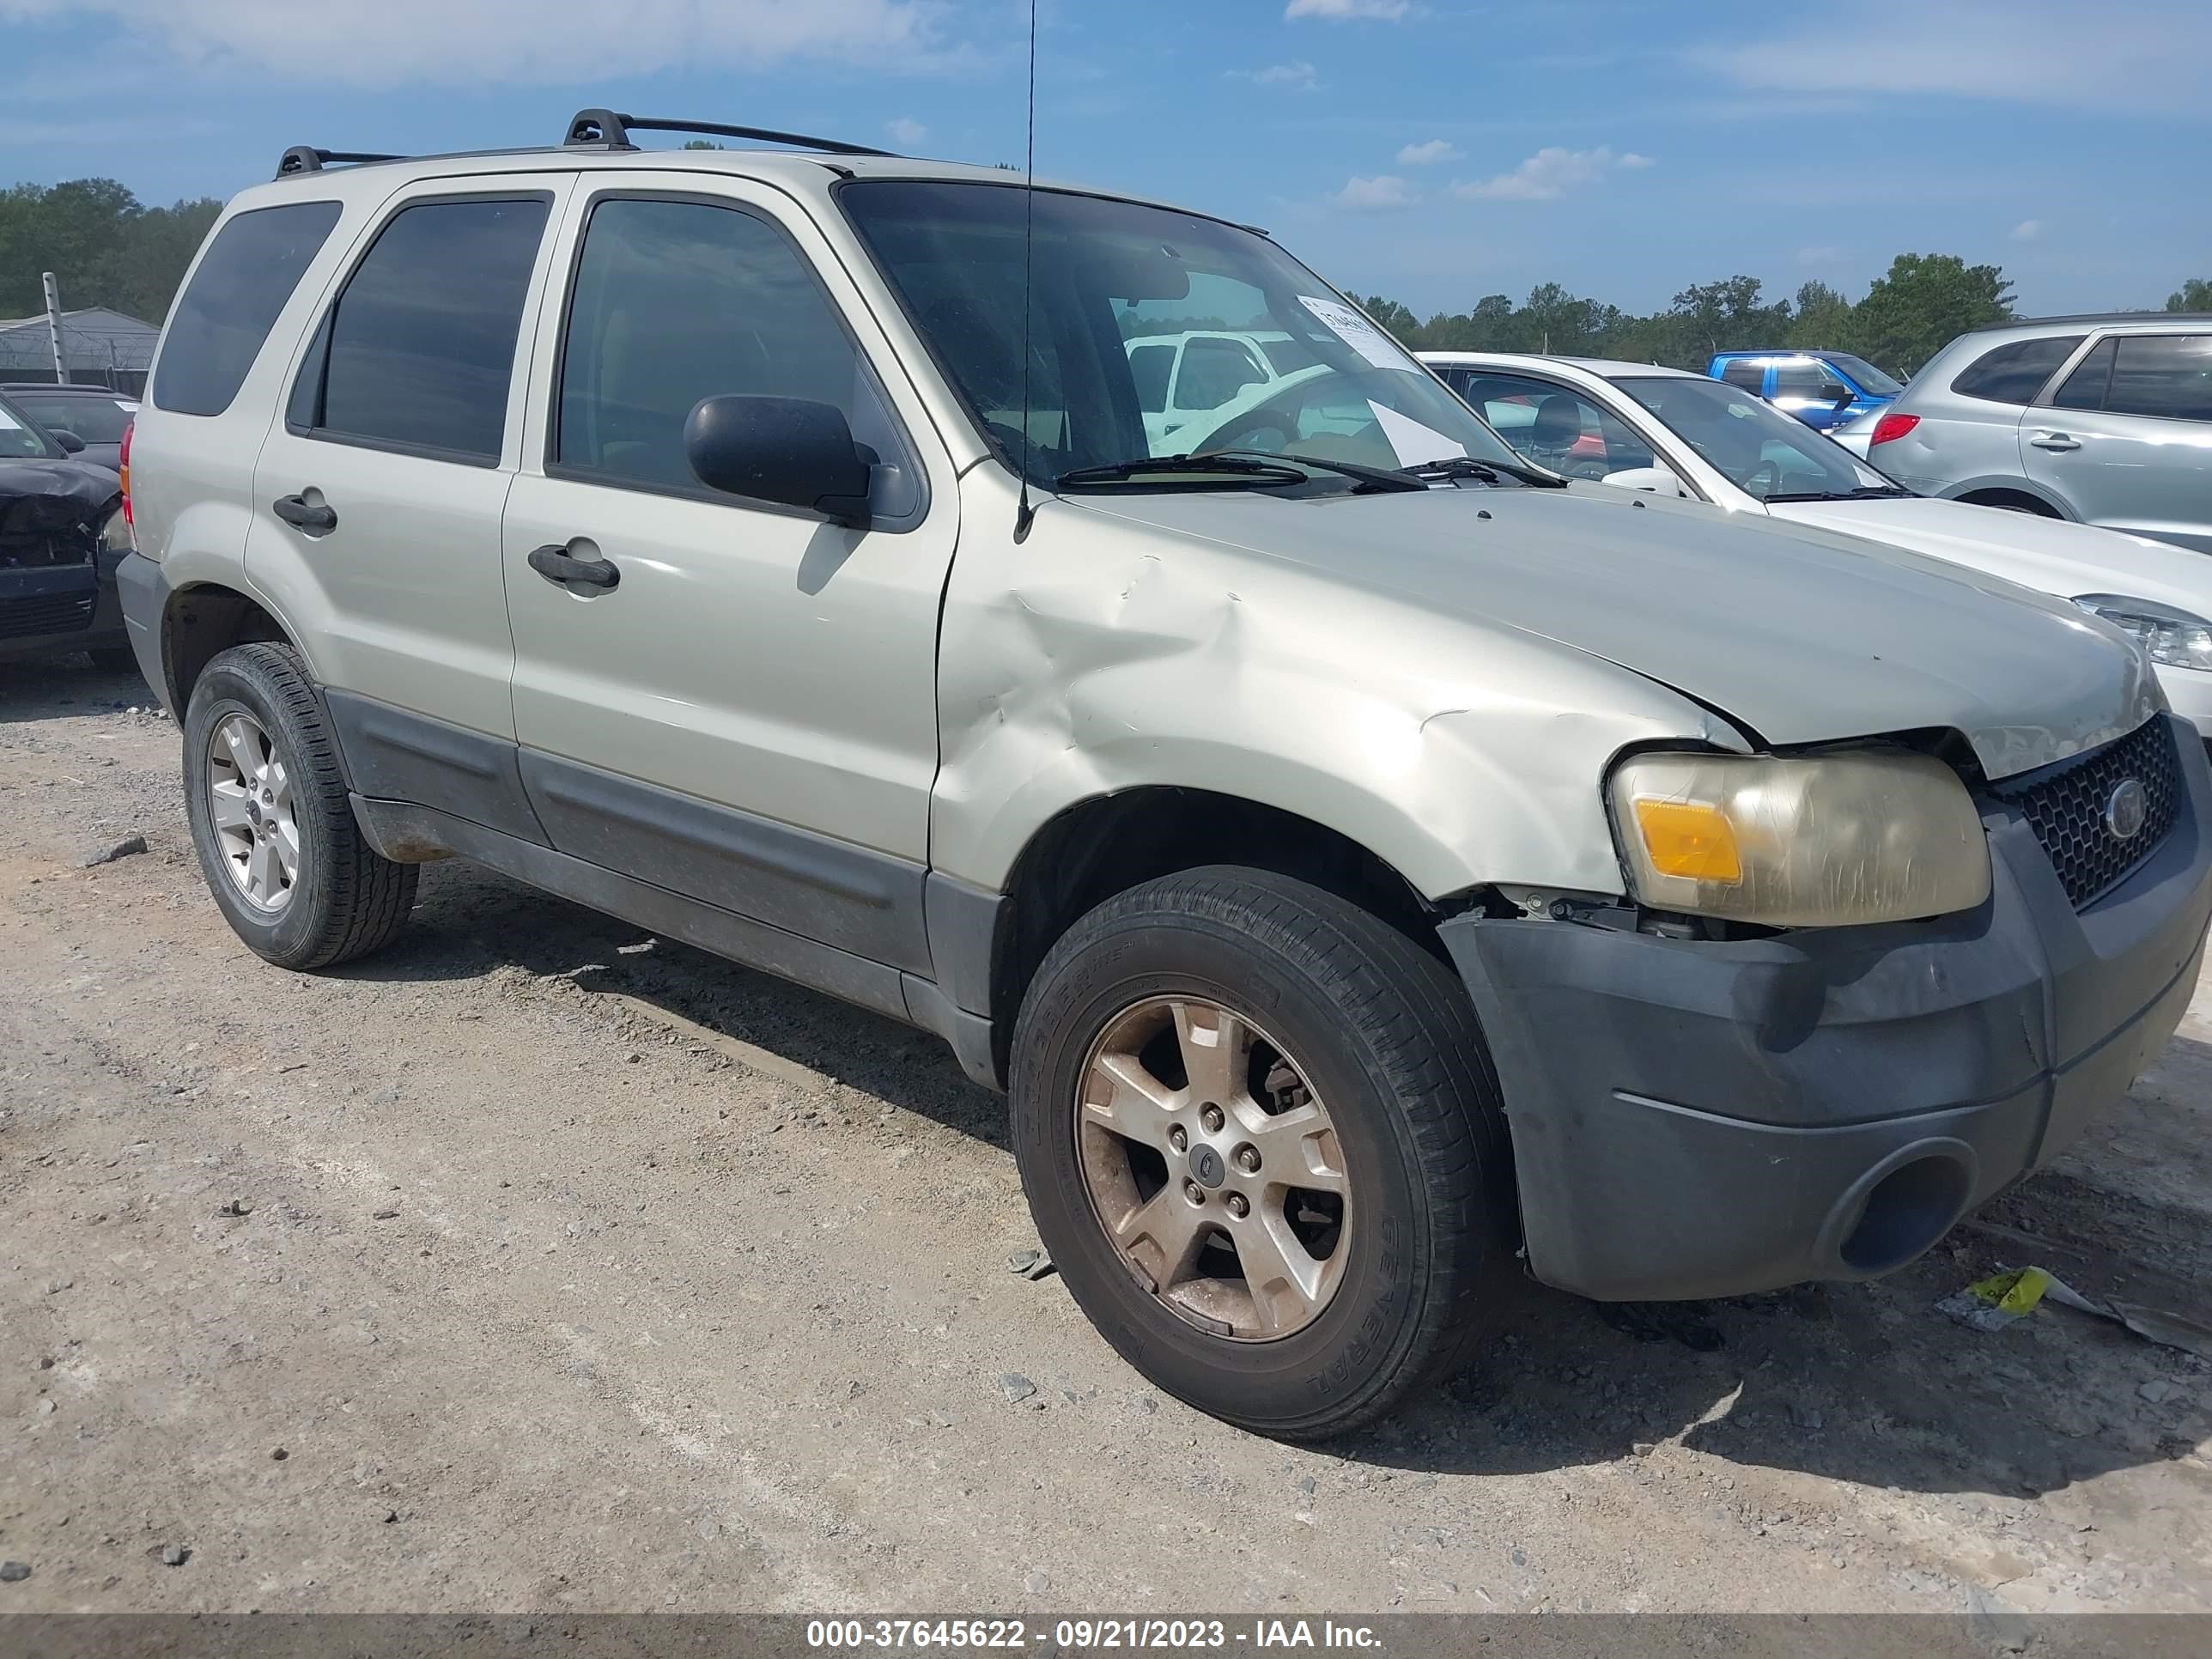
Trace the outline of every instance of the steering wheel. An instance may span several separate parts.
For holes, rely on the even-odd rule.
[[[1285,453],[1298,437],[1298,416],[1305,404],[1304,388],[1298,386],[1231,417],[1230,421],[1191,446],[1191,453],[1224,449],[1246,449],[1273,453]]]
[[[1760,499],[1777,490],[1782,481],[1783,473],[1780,463],[1770,459],[1762,460],[1747,477],[1742,486],[1748,494]]]
[[[1004,421],[986,419],[986,428],[1010,453],[1018,458],[1031,477],[1050,479],[1064,470],[1064,463],[1055,459],[1052,453],[1020,429]]]

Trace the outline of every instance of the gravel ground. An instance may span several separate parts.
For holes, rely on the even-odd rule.
[[[1325,1449],[1291,1449],[1220,1426],[1151,1391],[1090,1332],[1056,1279],[1016,1277],[1006,1259],[1033,1244],[999,1108],[929,1039],[461,866],[429,868],[412,931],[381,958],[314,977],[270,969],[237,944],[204,891],[178,804],[176,731],[135,682],[63,665],[0,667],[0,1610],[2212,1610],[2212,1364],[2058,1307],[1984,1335],[1935,1311],[1939,1298],[1997,1266],[2041,1262],[2081,1289],[2204,1314],[2212,1269],[2212,1003],[2203,991],[2163,1061],[2075,1152],[1892,1280],[1622,1315],[1531,1288],[1502,1312],[1496,1342],[1470,1372],[1385,1427]],[[84,866],[131,835],[148,850]]]

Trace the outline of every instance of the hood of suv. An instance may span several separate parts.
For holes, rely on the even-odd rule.
[[[2131,731],[2160,705],[2151,668],[2134,647],[2073,606],[1980,572],[1804,524],[1788,526],[1590,484],[1565,489],[1492,489],[1298,499],[1252,493],[1087,494],[1068,499],[1103,514],[1327,572],[1334,580],[1390,594],[1436,611],[1537,635],[1624,666],[1716,709],[1769,745],[1790,746],[1929,728],[1955,729],[1968,739],[1988,777],[2000,778],[2053,763]]]

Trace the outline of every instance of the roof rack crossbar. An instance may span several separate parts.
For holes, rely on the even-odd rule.
[[[320,171],[325,165],[332,163],[352,164],[382,162],[406,159],[397,155],[332,150],[307,146],[295,146],[287,149],[281,158],[276,176],[280,179],[303,173]]]
[[[601,147],[611,149],[634,149],[629,136],[631,131],[678,132],[742,138],[837,155],[881,156],[895,154],[881,149],[773,130],[705,121],[628,115],[602,109],[585,109],[571,119],[563,147]]]

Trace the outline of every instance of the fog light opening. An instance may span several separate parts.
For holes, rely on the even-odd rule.
[[[1860,1217],[1838,1252],[1844,1265],[1855,1272],[1872,1275],[1889,1273],[1922,1254],[1949,1229],[1966,1206],[1971,1193],[1971,1173],[1961,1163],[1949,1157],[1933,1155],[1914,1159],[1887,1173],[1869,1190]]]

